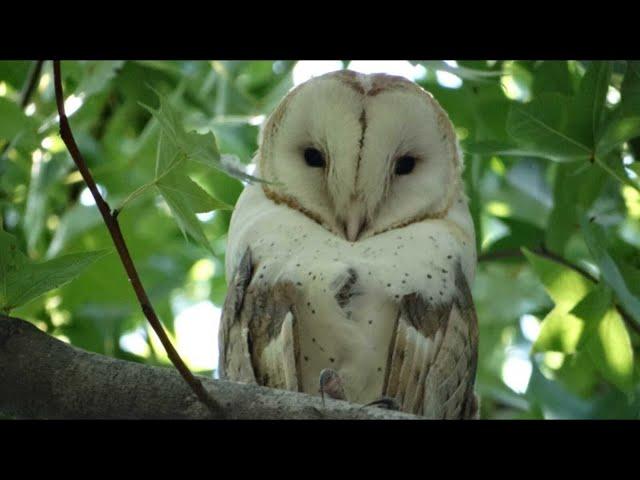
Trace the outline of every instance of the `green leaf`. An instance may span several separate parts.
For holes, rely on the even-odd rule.
[[[45,161],[41,158],[34,158],[31,170],[31,176],[27,198],[24,223],[24,230],[27,241],[27,247],[29,252],[36,250],[39,241],[42,236],[44,229],[49,206],[51,202],[53,188],[59,186],[63,177],[67,172],[71,161],[69,157],[65,155],[54,155],[49,161]]]
[[[528,397],[533,400],[540,402],[543,406],[544,415],[546,419],[586,419],[591,417],[592,404],[587,400],[583,399],[567,390],[564,387],[560,382],[550,380],[545,377],[540,370],[536,361],[532,362],[532,371],[527,392]]]
[[[581,227],[584,239],[588,247],[590,252],[599,268],[603,279],[614,291],[620,302],[640,326],[640,301],[632,293],[627,286],[623,277],[616,264],[607,251],[607,244],[606,235],[601,226],[596,223],[591,221],[586,217],[582,217],[581,222]]]
[[[555,303],[558,308],[565,312],[569,311],[581,300],[587,295],[592,288],[591,282],[581,275],[570,268],[543,257],[526,249],[521,249],[549,295]]]
[[[577,94],[574,100],[573,107],[571,113],[571,130],[574,134],[575,138],[589,147],[593,147],[596,143],[596,139],[599,137],[600,127],[603,119],[605,102],[611,76],[611,62],[593,61],[590,65],[581,81]]]
[[[169,140],[165,131],[162,131],[159,136],[156,157],[155,175],[156,180],[166,173],[174,168],[185,158],[184,154],[182,155],[175,143]]]
[[[104,89],[111,80],[116,76],[117,72],[123,65],[125,61],[112,61],[101,60],[97,61],[88,61],[84,66],[84,72],[81,81],[75,91],[78,95],[81,95],[86,98]]]
[[[187,193],[184,192],[185,185],[189,185],[189,182],[193,183],[188,177],[177,174],[165,177],[168,182],[160,181],[156,182],[156,186],[162,195],[170,209],[183,234],[188,234],[208,250],[212,252],[211,247],[194,212],[194,202],[198,202],[199,193],[193,193],[197,190],[190,186],[191,190]]]
[[[553,207],[549,217],[546,232],[546,244],[552,250],[562,254],[567,243],[571,236],[578,228],[576,204],[577,191],[581,186],[571,175],[575,168],[571,168],[573,164],[560,165],[557,170],[554,182],[554,198]]]
[[[80,235],[90,229],[98,225],[102,224],[103,221],[98,209],[94,206],[85,206],[81,204],[76,204],[65,212],[61,218],[47,249],[45,256],[47,259],[52,258],[59,254],[68,244]]]
[[[19,250],[15,237],[0,229],[0,309],[4,305],[6,305],[8,300],[8,278],[17,270],[21,252]]]
[[[573,94],[567,61],[553,61],[543,61],[534,73],[533,84],[532,88],[535,96],[554,92],[566,95]]]
[[[621,92],[620,109],[626,114],[637,116],[640,115],[640,61],[629,61],[628,64],[624,79],[621,86]]]
[[[585,326],[584,331],[580,339],[580,347],[584,346],[591,338],[594,333],[599,322],[611,307],[613,298],[612,291],[607,287],[599,284],[569,312],[584,321]]]
[[[621,317],[615,309],[609,309],[607,313],[600,318],[594,328],[595,332],[588,341],[587,348],[594,362],[605,378],[625,392],[630,392],[633,387],[634,353],[628,331]]]
[[[640,136],[640,62],[639,61],[629,62],[625,76],[621,86],[621,99],[616,109],[612,112],[603,128],[598,143],[598,155],[602,157],[604,156],[620,144],[636,137]]]
[[[0,77],[3,81],[12,86],[14,90],[19,91],[23,88],[23,86],[33,62],[29,61],[4,60],[0,62]]]
[[[606,379],[624,391],[628,391],[632,385],[633,371],[633,351],[628,331],[619,315],[612,306],[613,295],[610,289],[605,286],[599,285],[572,310],[573,314],[584,321],[585,327],[580,343],[579,348],[586,348],[596,367]]]
[[[198,213],[202,213],[220,209],[227,210],[232,210],[231,206],[214,198],[210,195],[201,187],[187,176],[176,172],[172,172],[165,175],[155,183],[162,192],[173,192],[174,195],[181,195],[187,203],[192,211]]]
[[[491,244],[485,253],[504,251],[504,250],[517,249],[523,247],[530,248],[534,248],[540,245],[544,237],[545,231],[530,223],[511,218],[504,217],[500,221],[509,228],[509,234],[497,240]]]
[[[13,140],[19,133],[25,129],[33,127],[33,122],[29,117],[25,115],[21,108],[15,103],[4,97],[0,97],[0,138],[9,141]]]
[[[607,177],[602,170],[590,163],[572,163],[558,165],[553,185],[553,207],[549,217],[546,232],[546,245],[553,251],[562,254],[572,235],[578,231],[579,227],[578,210],[589,210],[600,193]]]
[[[610,119],[607,123],[599,140],[597,148],[597,155],[603,157],[619,145],[633,138],[640,136],[640,114],[633,116],[625,116],[621,114],[622,110],[618,110]]]
[[[537,339],[533,346],[533,352],[556,351],[567,353],[575,352],[584,330],[584,321],[569,312],[592,290],[592,284],[580,274],[565,266],[533,253],[526,249],[521,249],[549,295],[555,303],[555,307],[544,319]]]
[[[0,310],[7,313],[14,308],[25,304],[50,290],[61,286],[73,280],[95,261],[110,252],[106,250],[71,254],[40,263],[31,263],[25,255],[17,249],[17,245],[14,238],[4,231],[0,231],[0,245],[2,253],[0,259],[0,272],[4,273],[0,279]]]
[[[569,120],[568,116],[569,102],[567,98],[559,94],[543,94],[527,104],[513,103],[507,119],[507,132],[521,147],[537,151],[540,155],[555,161],[562,162],[589,159],[591,155],[591,150],[588,146],[571,137],[567,132]]]
[[[465,153],[489,156],[495,155],[502,156],[515,156],[538,157],[545,157],[541,153],[534,149],[529,149],[520,147],[512,143],[488,140],[475,142],[477,141],[468,140],[463,143],[462,148]]]
[[[177,112],[164,96],[156,92],[160,100],[160,107],[155,110],[143,104],[142,106],[151,112],[158,121],[167,141],[177,150],[185,155],[188,159],[222,171],[234,177],[247,181],[263,181],[247,174],[236,168],[221,161],[214,133],[199,134],[195,132],[186,132],[182,126],[182,120]]]
[[[562,352],[567,354],[576,353],[585,329],[585,322],[578,317],[555,307],[543,320],[539,334],[532,348],[533,353],[552,351],[553,352]]]

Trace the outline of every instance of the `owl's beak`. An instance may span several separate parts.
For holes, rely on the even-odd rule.
[[[366,226],[366,218],[358,214],[348,213],[347,217],[344,221],[344,229],[346,238],[351,242],[356,242],[362,233]]]

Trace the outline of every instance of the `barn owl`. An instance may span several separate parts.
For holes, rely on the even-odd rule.
[[[446,113],[429,93],[408,79],[384,74],[365,75],[345,70],[313,78],[290,91],[263,125],[256,157],[257,175],[265,181],[246,186],[238,201],[230,222],[225,270],[229,284],[219,332],[221,378],[319,395],[319,377],[332,382],[335,397],[362,404],[390,398],[401,410],[432,418],[473,418],[478,414],[474,387],[477,360],[478,326],[470,289],[476,267],[475,232],[461,181],[462,158],[454,130]]]

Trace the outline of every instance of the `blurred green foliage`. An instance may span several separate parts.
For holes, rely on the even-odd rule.
[[[640,102],[640,62],[513,61],[410,62],[419,73],[417,82],[430,91],[448,112],[465,151],[465,183],[476,228],[480,262],[473,290],[480,321],[480,358],[477,387],[481,396],[482,418],[640,418],[640,379],[638,357],[640,322]],[[224,254],[230,212],[244,184],[220,171],[221,155],[233,155],[248,165],[256,150],[259,125],[292,86],[295,61],[64,61],[62,71],[67,111],[76,140],[110,207],[124,206],[118,219],[153,305],[171,334],[175,334],[174,318],[187,307],[208,300],[221,307],[225,295]],[[34,322],[40,329],[85,349],[133,361],[164,365],[169,362],[148,328],[106,230],[58,133],[51,62],[46,62],[25,110],[19,105],[34,62],[0,61],[0,206],[1,218],[0,299],[4,304],[13,281],[9,275],[15,258],[38,274],[53,264],[67,273],[46,281],[10,313]],[[123,335],[140,330],[147,343],[144,353],[134,353],[122,347]],[[106,249],[113,253],[83,256],[76,255]],[[10,256],[10,245],[27,255]],[[178,132],[166,128],[178,124],[185,128]]]

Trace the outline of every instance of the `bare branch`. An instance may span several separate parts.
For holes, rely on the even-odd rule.
[[[180,374],[199,399],[213,411],[220,414],[221,410],[220,406],[206,391],[199,380],[189,370],[173,346],[153,308],[136,269],[123,236],[116,216],[102,196],[75,141],[65,112],[60,65],[60,61],[54,61],[54,80],[56,100],[59,117],[61,137],[90,191],[107,227],[142,310],[145,316],[158,336],[169,358]]]
[[[39,80],[44,60],[37,60],[33,65],[28,75],[27,79],[21,92],[20,106],[24,109],[28,104],[35,87]]]
[[[220,418],[197,400],[174,369],[153,366],[119,360],[106,356],[87,352],[49,336],[24,320],[0,315],[0,413],[20,418],[79,419],[205,419]],[[409,420],[423,418],[404,413],[328,399],[324,409],[320,397],[306,394],[226,381],[199,378],[207,390],[219,401],[225,419],[400,419]]]

